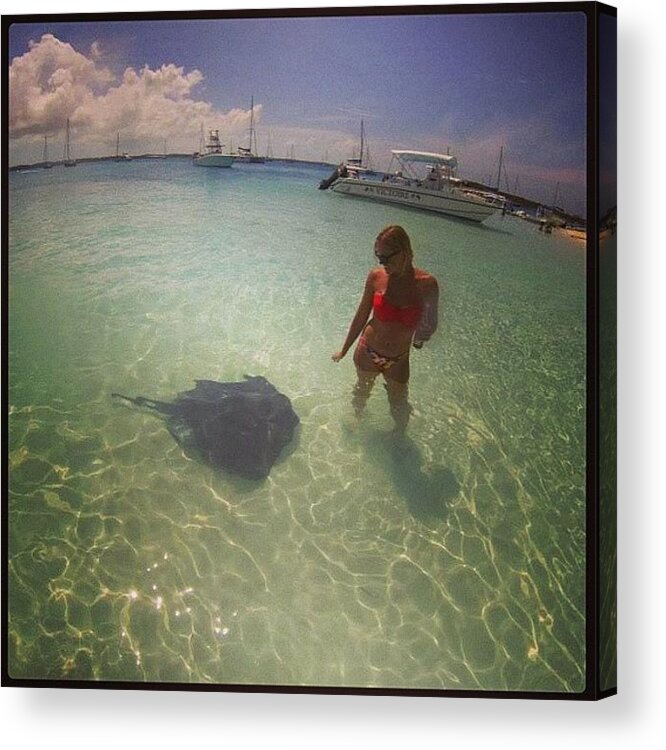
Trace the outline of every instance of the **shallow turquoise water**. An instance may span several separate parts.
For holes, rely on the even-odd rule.
[[[482,227],[320,192],[315,187],[328,170],[284,164],[234,166],[233,170],[206,170],[177,159],[89,164],[10,176],[10,672],[14,677],[518,690],[578,691],[584,687],[584,447],[585,393],[584,250],[564,237],[541,236],[530,223],[495,216]],[[350,356],[335,366],[329,356],[340,348],[370,267],[374,236],[388,223],[402,223],[412,236],[417,263],[438,276],[442,290],[440,330],[430,344],[412,357],[411,398],[415,411],[405,442],[394,438],[383,387],[376,385],[364,423],[355,428],[350,403],[354,374]],[[298,439],[263,484],[234,478],[183,454],[158,416],[112,401],[111,391],[169,399],[199,379],[238,380],[246,373],[263,375],[290,397],[302,423]]]

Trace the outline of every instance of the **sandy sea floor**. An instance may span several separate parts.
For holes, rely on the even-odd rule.
[[[584,688],[585,638],[585,257],[578,243],[509,217],[493,217],[482,227],[315,190],[326,169],[270,164],[219,170],[195,169],[188,160],[92,164],[10,176],[10,592],[9,665],[13,677],[69,679],[466,689],[576,691]],[[432,341],[412,358],[411,399],[415,412],[406,438],[395,438],[382,385],[376,387],[363,423],[355,425],[350,404],[354,373],[350,356],[337,366],[329,358],[341,345],[372,263],[373,237],[388,223],[402,223],[412,237],[417,263],[437,275],[442,289],[440,329]],[[298,436],[263,483],[233,477],[183,452],[157,415],[112,400],[114,391],[169,400],[199,379],[238,380],[245,374],[263,375],[290,398],[301,421]]]

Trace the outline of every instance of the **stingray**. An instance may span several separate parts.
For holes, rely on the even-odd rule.
[[[261,479],[267,476],[282,450],[292,439],[299,420],[287,396],[281,393],[265,378],[245,376],[245,381],[224,383],[207,380],[196,380],[196,388],[178,394],[173,402],[158,401],[141,396],[135,398],[116,393],[111,394],[135,405],[152,409],[165,415],[168,429],[180,445],[197,453],[215,466],[251,479]]]

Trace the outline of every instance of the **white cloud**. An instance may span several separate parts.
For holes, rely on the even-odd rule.
[[[69,117],[78,156],[108,152],[109,143],[115,143],[116,133],[120,132],[124,144],[131,144],[133,150],[152,150],[166,138],[173,149],[193,150],[201,125],[219,128],[224,134],[240,136],[248,129],[250,112],[239,109],[221,113],[211,103],[196,98],[194,91],[204,78],[199,70],[187,71],[170,62],[155,70],[145,67],[139,70],[127,67],[120,78],[104,65],[103,47],[94,41],[87,56],[51,34],[45,34],[39,41],[30,43],[28,52],[13,59],[9,70],[9,132],[14,150],[26,152],[45,136],[62,136]],[[257,105],[254,113],[255,121],[260,121],[262,106]]]
[[[62,126],[65,118],[73,113],[80,102],[93,96],[97,87],[110,83],[112,79],[110,71],[96,64],[50,34],[45,34],[39,42],[30,42],[29,52],[13,59],[9,72],[9,123],[10,137],[17,138],[27,135],[44,135],[52,133]]]

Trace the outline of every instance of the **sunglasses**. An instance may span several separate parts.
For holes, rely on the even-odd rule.
[[[377,260],[382,266],[386,266],[391,258],[398,254],[402,252],[402,248],[388,255],[382,255],[375,253],[375,256]]]

